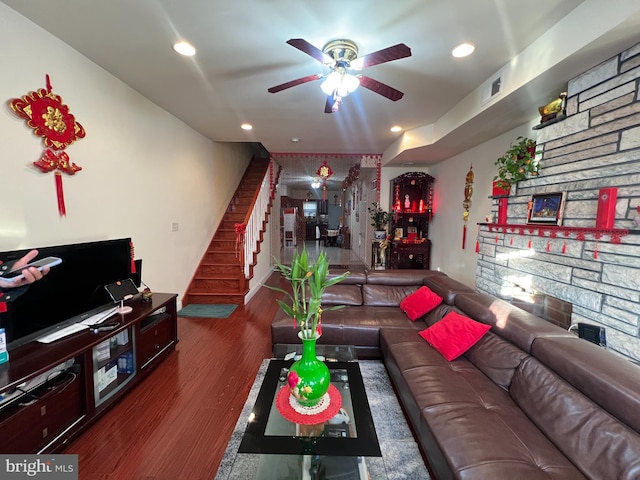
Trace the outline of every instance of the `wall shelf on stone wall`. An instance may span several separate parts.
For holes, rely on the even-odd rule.
[[[532,126],[532,130],[538,130],[553,124],[557,123],[566,119],[566,115],[564,114],[558,114],[557,116],[551,119],[541,123],[533,127]]]
[[[507,233],[521,235],[536,235],[541,237],[558,238],[571,238],[577,240],[583,241],[587,240],[587,236],[592,236],[594,240],[606,239],[602,237],[609,237],[610,242],[616,244],[621,242],[621,238],[627,235],[635,235],[640,234],[640,231],[630,231],[626,229],[607,229],[583,227],[577,227],[546,225],[522,224],[484,223],[478,223],[479,226],[484,226],[488,228],[490,232]]]

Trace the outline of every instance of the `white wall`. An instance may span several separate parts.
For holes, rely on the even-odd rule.
[[[60,95],[76,119],[86,130],[86,136],[66,149],[70,159],[84,169],[72,177],[63,173],[67,217],[58,216],[53,173],[44,174],[31,165],[44,151],[43,143],[7,105],[0,112],[0,131],[2,135],[1,175],[3,188],[0,210],[0,251],[124,237],[133,237],[136,258],[143,258],[143,279],[153,291],[173,292],[183,295],[194,272],[253,153],[248,145],[214,143],[205,138],[39,27],[0,3],[0,65],[4,66],[0,82],[0,97],[5,102],[45,87],[45,74],[49,74],[54,93]],[[171,222],[179,222],[179,231],[171,233]]]
[[[432,242],[431,269],[440,269],[452,277],[470,286],[475,286],[477,255],[475,251],[478,223],[485,222],[485,217],[491,213],[491,184],[496,173],[495,160],[507,150],[511,142],[521,135],[536,139],[536,133],[530,129],[533,123],[519,126],[502,135],[431,167],[428,173],[435,178],[434,187],[434,212],[428,235]],[[462,205],[464,198],[465,176],[472,164],[474,177],[472,201],[467,222],[467,235],[465,249],[462,249],[463,215],[464,209]]]
[[[527,136],[535,139],[536,135],[530,128],[537,122],[519,126],[504,134],[451,158],[428,167],[409,166],[393,167],[383,167],[381,174],[381,204],[386,209],[390,209],[390,180],[407,172],[425,172],[434,177],[434,214],[429,229],[429,238],[432,242],[431,259],[431,270],[439,269],[448,275],[470,286],[475,286],[477,254],[474,252],[477,233],[477,223],[485,222],[485,217],[491,213],[491,183],[496,173],[495,160],[505,152],[511,143],[520,135]],[[466,248],[462,250],[463,208],[465,177],[472,164],[475,177],[471,208],[467,228]]]

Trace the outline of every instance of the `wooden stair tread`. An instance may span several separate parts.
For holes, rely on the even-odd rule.
[[[243,296],[248,293],[248,289],[244,289],[243,291],[194,291],[190,293],[190,296],[206,297],[210,297],[215,298],[225,296]]]

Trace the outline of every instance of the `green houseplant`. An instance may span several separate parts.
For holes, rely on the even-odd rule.
[[[541,152],[536,150],[536,145],[535,141],[527,137],[519,136],[516,142],[511,144],[508,150],[494,162],[498,169],[497,175],[494,178],[494,195],[497,195],[496,188],[504,190],[503,194],[508,194],[511,185],[530,177],[534,177],[538,175],[540,170],[540,166],[535,160],[535,156]]]
[[[386,226],[390,218],[389,213],[382,209],[378,203],[372,203],[373,208],[369,207],[368,210],[370,217],[372,221],[371,225],[375,228],[375,239],[379,240],[383,240],[386,236]]]
[[[268,288],[285,294],[285,299],[277,301],[281,309],[292,318],[294,328],[300,328],[298,335],[303,344],[303,356],[290,367],[287,380],[291,393],[303,407],[315,406],[328,390],[330,382],[329,371],[326,365],[317,359],[315,352],[316,341],[322,335],[321,320],[323,311],[336,310],[345,307],[339,304],[322,309],[322,295],[327,287],[337,284],[349,276],[349,272],[328,278],[329,264],[324,251],[320,254],[315,262],[310,262],[306,250],[295,253],[290,266],[284,265],[275,258],[277,269],[291,285],[291,292],[276,287],[264,285]]]

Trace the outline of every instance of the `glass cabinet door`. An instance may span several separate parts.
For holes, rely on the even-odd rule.
[[[125,330],[109,337],[94,347],[92,352],[93,364],[93,381],[95,404],[96,408],[118,392],[133,379],[136,373],[136,363],[134,341],[134,329],[130,327]]]

